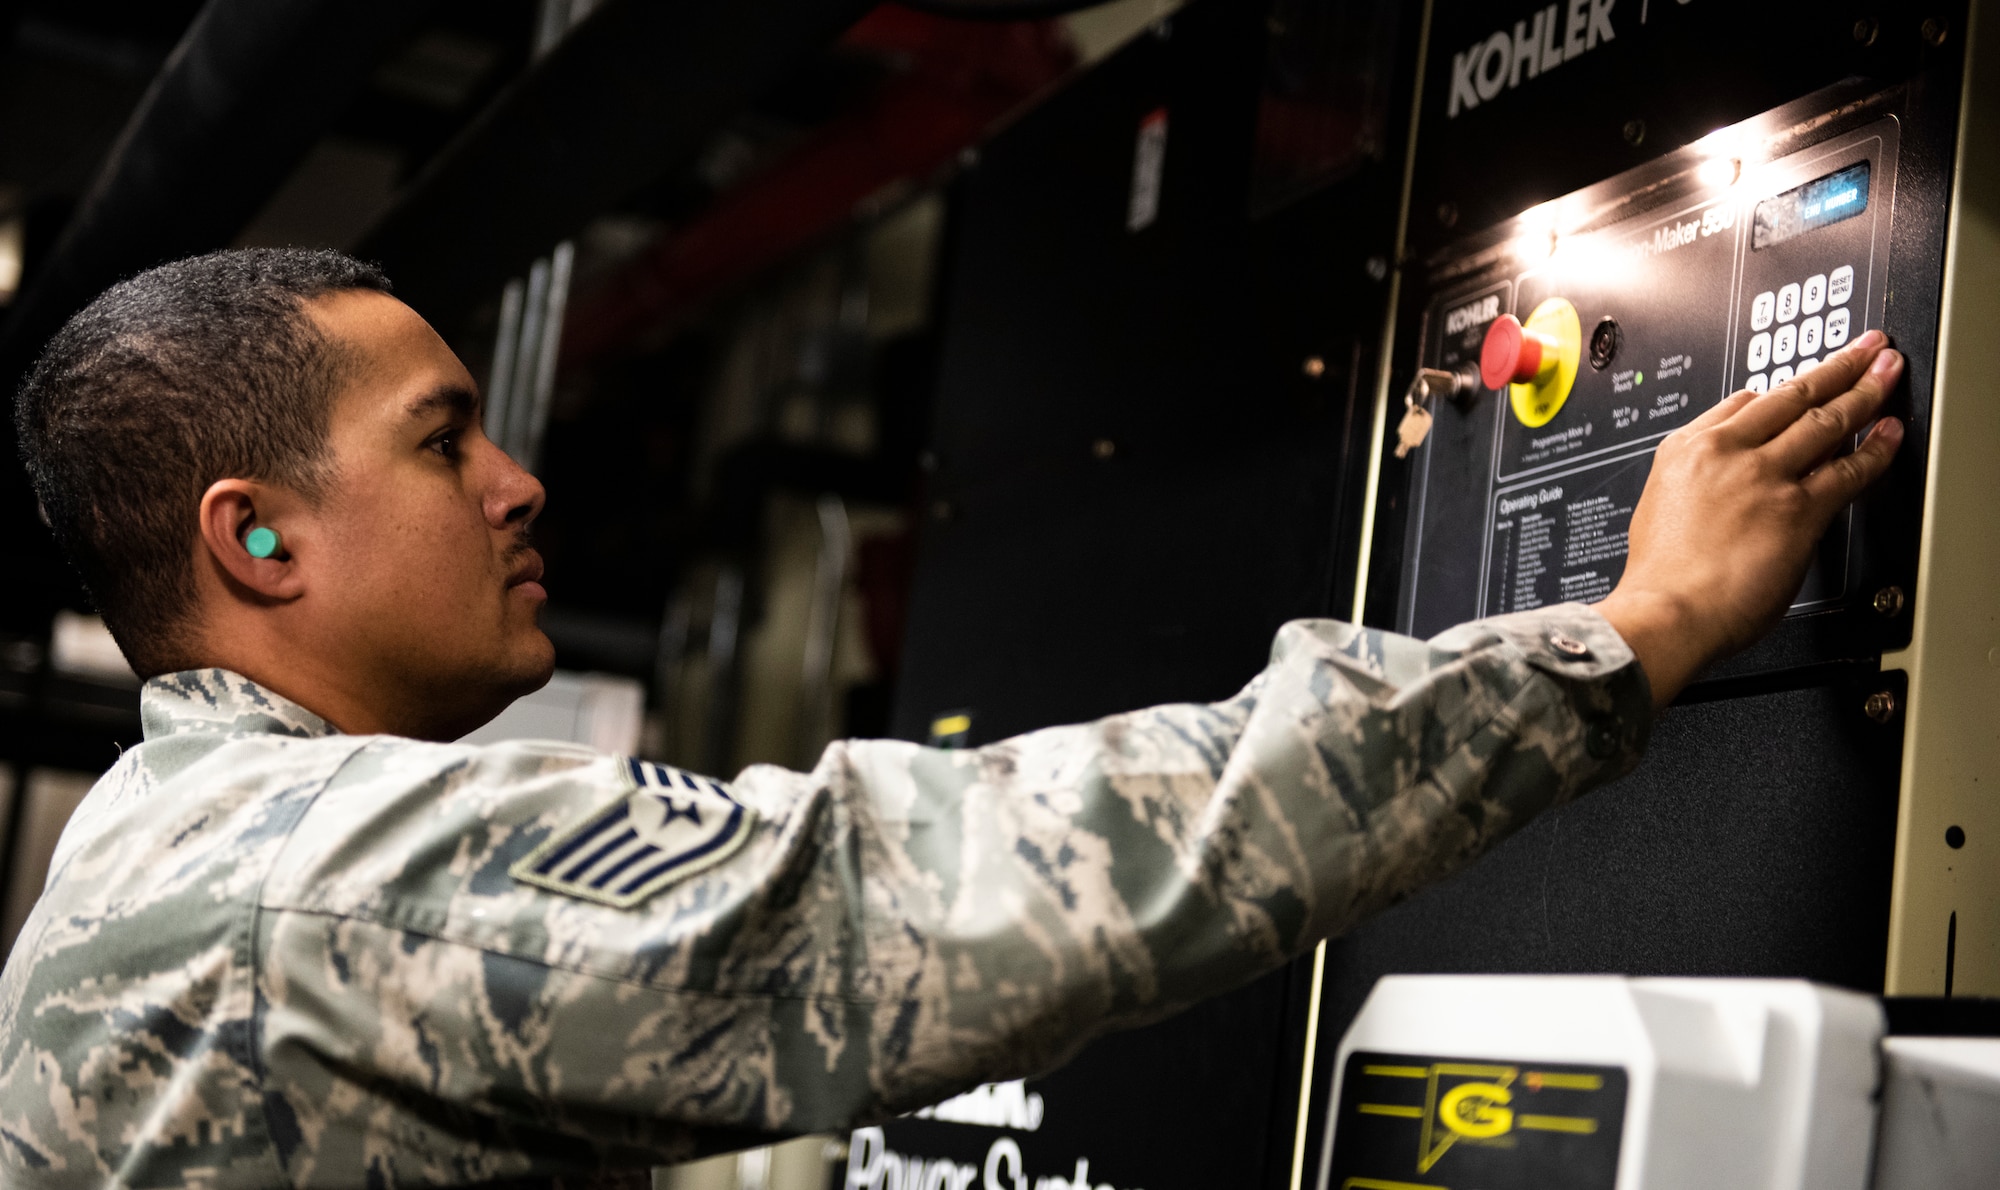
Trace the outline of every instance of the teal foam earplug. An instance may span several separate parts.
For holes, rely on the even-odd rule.
[[[258,527],[251,530],[245,538],[245,545],[248,553],[255,558],[269,558],[276,553],[280,545],[280,537],[276,531],[265,527]]]

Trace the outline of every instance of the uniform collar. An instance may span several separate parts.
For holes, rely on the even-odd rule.
[[[145,739],[150,740],[181,733],[276,734],[308,739],[339,734],[338,729],[308,710],[249,679],[228,670],[214,668],[165,674],[148,680],[141,689],[141,715]]]

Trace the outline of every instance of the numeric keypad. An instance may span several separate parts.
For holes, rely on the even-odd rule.
[[[1817,365],[1820,352],[1836,350],[1851,337],[1852,315],[1847,304],[1854,294],[1855,272],[1851,265],[1844,265],[1755,295],[1750,302],[1749,325],[1753,333],[1746,343],[1745,362],[1751,374],[1745,386],[1754,391],[1763,392]],[[1768,374],[1764,370],[1772,364],[1779,365]]]

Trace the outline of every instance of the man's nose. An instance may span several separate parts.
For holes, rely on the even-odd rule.
[[[492,446],[492,453],[497,459],[497,471],[488,491],[485,503],[488,520],[496,528],[524,528],[538,517],[545,504],[546,492],[542,483],[496,446]]]

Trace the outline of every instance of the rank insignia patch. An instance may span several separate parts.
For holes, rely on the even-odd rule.
[[[548,840],[509,869],[513,878],[548,890],[620,908],[632,907],[669,885],[726,859],[747,839],[752,816],[721,783],[667,766],[629,759],[626,763],[636,790]]]

